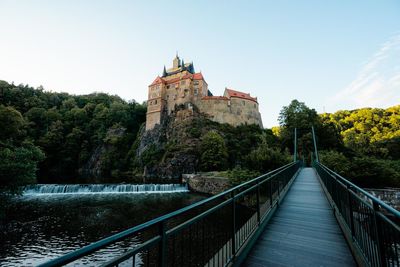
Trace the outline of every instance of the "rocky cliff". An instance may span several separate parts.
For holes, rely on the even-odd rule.
[[[134,145],[135,156],[134,165],[135,172],[145,177],[146,182],[180,182],[183,173],[196,173],[199,171],[219,171],[229,169],[246,164],[246,156],[259,145],[262,129],[257,125],[242,125],[237,127],[227,124],[221,124],[210,120],[209,115],[199,112],[196,106],[185,106],[181,105],[176,107],[173,113],[163,118],[162,123],[149,130],[141,129],[140,133]],[[210,135],[210,131],[215,133],[218,135]],[[224,144],[220,143],[221,139]]]
[[[200,137],[205,129],[200,129],[197,126],[206,120],[206,116],[191,110],[183,109],[177,111],[166,119],[161,125],[157,125],[151,130],[146,131],[142,129],[139,138],[138,146],[136,152],[136,161],[138,165],[143,168],[143,172],[146,182],[180,182],[182,173],[194,173],[197,171],[199,155],[198,150],[200,143]]]

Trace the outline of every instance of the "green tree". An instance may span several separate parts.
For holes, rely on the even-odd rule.
[[[11,140],[12,141],[18,139],[23,133],[23,128],[25,123],[21,113],[14,108],[12,107],[0,105],[0,142],[3,142],[7,140]]]
[[[258,171],[264,173],[282,166],[290,162],[293,159],[287,151],[281,151],[281,149],[273,146],[270,141],[268,136],[265,132],[261,137],[261,142],[256,149],[252,151],[245,157],[246,167],[250,169]]]
[[[305,105],[306,104],[297,100],[293,100],[288,106],[284,106],[281,111],[278,119],[281,127],[280,133],[282,142],[284,147],[288,147],[293,154],[294,140],[294,129],[297,128],[298,148],[298,152],[302,158],[302,156],[308,158],[310,154],[313,150],[312,144],[311,127],[320,128],[320,119],[315,109],[311,109]]]
[[[28,142],[24,142],[21,147],[0,147],[0,158],[2,159],[0,162],[0,194],[6,192],[17,192],[19,186],[36,182],[37,163],[44,159],[44,154],[39,148]]]
[[[221,135],[216,132],[212,131],[204,136],[202,140],[201,147],[201,159],[200,157],[201,165],[201,169],[204,171],[218,170],[222,170],[226,168],[228,163],[228,154],[225,142]]]

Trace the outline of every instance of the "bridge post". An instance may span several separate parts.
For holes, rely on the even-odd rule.
[[[297,128],[295,128],[294,131],[294,162],[298,161],[297,160]]]
[[[236,230],[236,223],[235,198],[235,193],[236,192],[232,191],[232,197],[231,195],[232,201],[232,248],[232,257],[235,257],[236,249],[236,236],[235,238]]]
[[[159,248],[159,263],[158,265],[163,267],[167,265],[166,263],[167,261],[167,243],[166,226],[166,222],[164,221],[162,221],[159,226],[159,233],[161,237]]]
[[[382,227],[379,221],[377,214],[379,211],[379,205],[374,200],[373,205],[374,227],[375,229],[377,247],[380,263],[380,267],[385,267],[387,266],[385,256],[384,244],[383,240],[382,231]]]
[[[316,140],[314,128],[312,125],[312,130],[313,140],[314,146],[315,156],[316,162],[319,162],[319,158],[317,149]]]
[[[256,190],[257,194],[256,193],[257,201],[257,219],[259,225],[261,220],[260,209],[260,185],[258,180],[257,183],[257,192]]]
[[[273,195],[272,182],[272,178],[269,183],[270,184],[269,189],[270,203],[270,208],[272,208],[273,202],[273,197],[272,199]]]
[[[277,179],[278,185],[278,189],[277,187],[278,193],[278,200],[280,196],[280,186],[281,182],[280,182],[279,178]]]
[[[354,226],[353,209],[352,201],[351,197],[352,197],[351,191],[351,187],[348,183],[347,187],[348,199],[348,203],[350,215],[350,219],[351,233],[353,239],[354,239],[355,233]]]

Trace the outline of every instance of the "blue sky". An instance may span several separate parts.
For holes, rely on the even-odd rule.
[[[10,82],[28,84],[35,87],[42,85],[48,90],[82,94],[100,91],[119,95],[126,100],[133,99],[139,102],[146,101],[147,87],[162,70],[164,65],[170,66],[177,50],[185,62],[194,61],[195,70],[202,72],[214,95],[222,94],[225,87],[247,92],[258,97],[263,121],[266,127],[277,125],[278,112],[293,99],[297,99],[320,112],[333,112],[340,109],[351,109],[368,106],[385,107],[400,104],[400,1],[196,1],[22,1],[0,0],[0,79]]]

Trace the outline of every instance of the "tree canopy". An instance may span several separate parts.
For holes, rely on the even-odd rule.
[[[44,91],[42,87],[36,89],[26,85],[14,85],[0,80],[0,153],[5,159],[0,167],[1,185],[17,184],[35,182],[35,174],[37,170],[38,182],[62,182],[66,183],[85,182],[81,175],[93,157],[96,151],[101,152],[101,157],[99,169],[103,177],[111,177],[113,173],[121,173],[129,171],[130,161],[127,155],[136,137],[140,127],[145,120],[146,106],[139,104],[134,101],[126,102],[119,97],[101,93],[95,93],[87,95],[73,95]],[[9,174],[11,170],[17,168],[25,172]],[[16,158],[20,159],[19,163],[13,162]],[[109,136],[115,133],[114,140]],[[121,132],[115,131],[115,128],[120,128]],[[112,146],[107,145],[112,142]],[[12,178],[3,178],[7,176]]]

